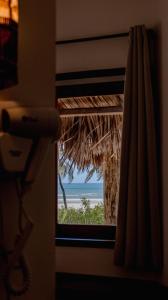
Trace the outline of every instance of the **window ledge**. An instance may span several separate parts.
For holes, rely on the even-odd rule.
[[[115,240],[96,239],[80,238],[64,238],[60,237],[55,239],[55,242],[57,246],[76,247],[82,247],[99,248],[109,248],[113,249],[115,244]]]

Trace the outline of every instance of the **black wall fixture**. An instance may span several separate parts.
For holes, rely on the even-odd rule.
[[[123,32],[121,33],[115,33],[107,35],[94,36],[79,38],[74,39],[60,40],[56,41],[56,45],[60,45],[73,44],[80,43],[91,42],[101,40],[113,39],[120,38],[128,37],[129,36],[129,32]],[[148,32],[149,35],[153,35],[153,30],[149,29]]]

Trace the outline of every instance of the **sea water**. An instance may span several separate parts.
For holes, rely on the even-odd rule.
[[[101,183],[63,183],[63,185],[66,195],[67,202],[68,206],[74,207],[78,208],[81,204],[81,199],[85,198],[89,200],[90,200],[91,207],[92,207],[99,203],[103,201],[103,183],[99,182]],[[60,208],[63,204],[63,197],[60,185],[58,183],[58,204]]]

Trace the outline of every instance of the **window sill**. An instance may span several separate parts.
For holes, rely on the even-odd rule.
[[[56,237],[55,241],[57,246],[76,247],[102,248],[114,248],[115,242],[115,238],[116,226],[112,225],[81,225],[69,224],[71,225],[63,224],[57,224],[56,227]]]
[[[80,247],[97,248],[109,248],[113,249],[115,244],[115,240],[96,239],[80,238],[62,238],[60,237],[55,239],[55,242],[57,246],[70,247]]]

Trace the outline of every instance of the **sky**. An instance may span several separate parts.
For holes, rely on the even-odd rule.
[[[73,183],[85,183],[85,179],[87,175],[87,172],[86,171],[79,173],[78,174],[77,170],[75,170],[74,174],[74,178],[72,182]],[[95,173],[90,180],[89,179],[88,183],[98,183],[102,182],[102,180],[101,178],[98,182],[97,177],[97,176]],[[62,178],[62,182],[65,183],[69,183],[68,177],[67,176],[64,178]]]

